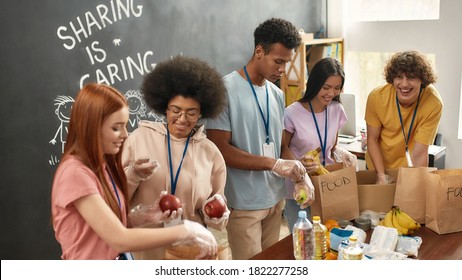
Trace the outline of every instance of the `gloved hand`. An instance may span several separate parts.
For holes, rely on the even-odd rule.
[[[207,223],[219,224],[220,223],[224,220],[228,219],[230,214],[230,210],[229,210],[223,197],[219,194],[216,194],[214,195],[208,199],[202,202],[202,212],[204,216],[204,221]],[[209,202],[214,200],[216,199],[222,201],[223,203],[226,207],[226,209],[221,218],[212,218],[207,215],[204,208],[205,208],[205,205]]]
[[[335,161],[344,163],[345,167],[355,167],[357,171],[358,167],[357,160],[357,156],[348,151],[342,147],[336,146],[333,150]]]
[[[305,175],[306,171],[305,167],[303,165],[300,161],[296,160],[290,160],[278,159],[271,170],[278,176],[292,179],[292,181],[296,182],[302,180]]]
[[[376,184],[388,184],[392,183],[392,179],[390,178],[388,174],[381,174],[377,173],[377,177]]]
[[[138,180],[139,181],[143,181],[148,179],[157,171],[160,166],[158,162],[154,160],[150,160],[150,159],[146,157],[147,158],[140,158],[130,163],[130,168],[136,176]]]
[[[212,257],[217,255],[217,248],[218,246],[215,238],[211,232],[207,229],[201,225],[199,223],[187,220],[184,220],[184,225],[187,231],[186,235],[181,237],[178,241],[173,244],[173,246],[180,245],[194,245],[199,247],[201,253],[195,259],[210,259]]]
[[[312,155],[303,155],[299,160],[305,168],[307,173],[311,174],[316,172],[316,169],[317,171],[319,167],[318,162]]]
[[[159,202],[162,197],[168,193],[166,191],[162,191],[158,199],[151,204],[140,204],[132,208],[128,216],[132,227],[142,227],[146,226],[150,224],[160,224],[164,222],[168,222],[182,215],[183,210],[180,208],[170,214],[170,209],[163,212],[160,209]]]
[[[294,198],[300,206],[301,209],[304,209],[311,205],[315,200],[315,196],[314,187],[309,176],[305,176],[303,180],[300,181],[295,183],[295,186],[293,196]]]

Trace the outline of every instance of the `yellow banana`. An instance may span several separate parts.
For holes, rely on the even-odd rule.
[[[307,152],[306,155],[310,155],[314,158],[319,157],[319,152],[320,154],[321,149],[319,146],[318,148]]]
[[[321,165],[318,166],[320,166],[316,171],[317,174],[320,175],[326,174],[330,172]]]
[[[383,222],[383,226],[388,227],[394,227],[392,221],[393,211],[390,210],[385,216],[386,217],[382,220]]]
[[[399,234],[402,235],[407,235],[409,234],[409,230],[406,228],[400,225],[397,219],[397,214],[395,210],[393,208],[392,213],[392,221],[393,227],[397,229]]]
[[[418,229],[422,226],[418,223],[411,217],[406,213],[399,208],[398,206],[394,206],[394,210],[395,212],[396,218],[399,224],[403,227],[413,231]]]
[[[329,173],[329,171],[322,166],[320,162],[319,156],[320,156],[321,149],[319,146],[318,148],[310,151],[305,154],[313,157],[313,159],[312,161],[316,162],[318,166],[318,169],[312,173],[315,173],[319,175],[321,175]],[[309,159],[308,161],[310,161]]]

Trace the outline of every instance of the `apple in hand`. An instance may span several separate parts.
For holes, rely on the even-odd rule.
[[[221,200],[219,199],[215,199],[205,204],[204,209],[205,213],[211,218],[221,218],[224,213],[226,210],[226,206],[224,202]]]
[[[307,198],[307,194],[305,190],[306,189],[300,189],[298,192],[298,197],[295,197],[295,198],[297,202],[297,203],[302,204],[304,203]]]
[[[164,212],[168,210],[170,210],[170,214],[174,211],[181,207],[181,202],[179,198],[177,196],[169,194],[166,194],[161,198],[159,202],[159,206],[162,212]]]

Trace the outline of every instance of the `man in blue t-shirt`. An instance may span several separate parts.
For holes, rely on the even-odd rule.
[[[299,182],[305,177],[306,170],[298,160],[283,160],[289,147],[282,141],[284,105],[284,93],[274,84],[284,73],[286,65],[292,58],[295,50],[301,44],[301,38],[296,27],[287,20],[272,18],[260,24],[254,32],[255,46],[252,57],[242,69],[230,73],[223,78],[227,89],[228,106],[216,119],[208,119],[206,125],[208,138],[217,145],[224,157],[227,165],[227,182],[225,188],[225,193],[231,213],[227,227],[228,237],[233,259],[248,259],[278,241],[285,195],[284,177]]]

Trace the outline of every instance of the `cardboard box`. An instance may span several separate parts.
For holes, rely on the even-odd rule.
[[[358,189],[359,207],[359,211],[370,210],[377,212],[381,212],[386,213],[391,210],[392,205],[393,207],[396,186],[396,182],[398,174],[398,169],[385,170],[387,174],[393,179],[393,183],[389,184],[375,184],[376,180],[376,170],[362,170],[356,172],[357,178]]]

